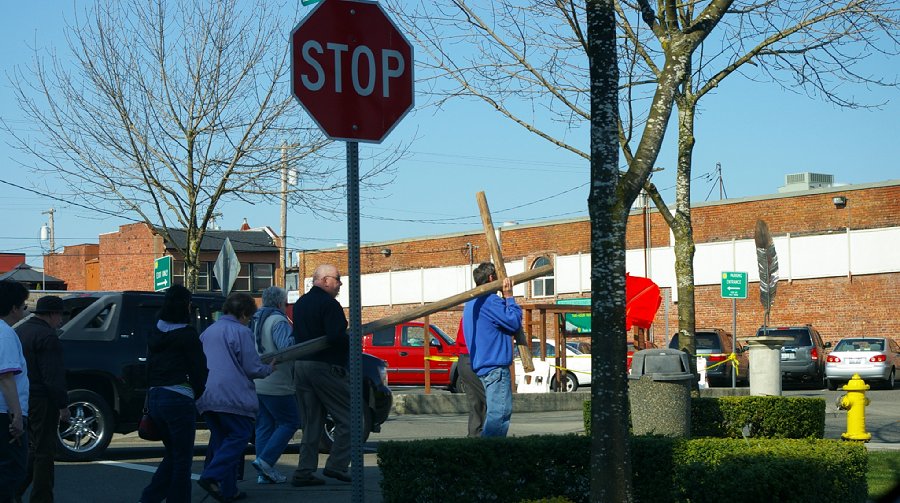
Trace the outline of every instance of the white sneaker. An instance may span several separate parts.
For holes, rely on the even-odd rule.
[[[260,477],[267,479],[271,483],[279,484],[286,483],[287,477],[281,473],[276,469],[261,459],[256,459],[251,464],[258,472]]]
[[[257,480],[257,484],[272,484],[272,482],[264,476],[262,475],[258,475]]]

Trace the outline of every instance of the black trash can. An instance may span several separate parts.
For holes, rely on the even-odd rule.
[[[632,433],[636,435],[645,435],[649,434],[688,438],[690,434],[691,424],[691,400],[690,393],[694,377],[691,373],[687,353],[675,349],[662,348],[642,350],[634,353],[629,381],[629,399],[631,411]]]

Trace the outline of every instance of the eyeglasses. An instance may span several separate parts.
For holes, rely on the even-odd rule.
[[[339,276],[324,276],[324,278],[331,278],[335,279],[338,283],[342,283],[341,277]]]

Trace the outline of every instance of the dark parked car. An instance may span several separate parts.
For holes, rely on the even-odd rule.
[[[695,329],[695,343],[696,355],[706,358],[708,367],[707,374],[707,379],[710,385],[723,386],[730,386],[732,381],[732,362],[711,367],[716,364],[727,360],[732,351],[732,334],[721,329],[713,328],[711,329]],[[749,358],[745,347],[735,340],[735,353],[738,360],[738,370],[736,381],[743,384],[749,383]],[[676,333],[669,342],[669,349],[679,349],[679,334]]]
[[[363,389],[364,416],[363,425],[363,441],[367,440],[371,432],[379,432],[382,424],[387,420],[392,404],[392,392],[388,385],[387,365],[384,361],[374,356],[362,353]],[[325,434],[321,438],[319,447],[321,452],[329,452],[334,440],[334,431],[335,427],[333,419],[328,415],[325,422]]]
[[[785,336],[791,338],[783,346],[781,350],[781,369],[783,382],[796,382],[809,384],[821,388],[825,386],[825,349],[831,346],[831,343],[823,343],[821,336],[810,324],[801,326],[779,327],[761,327],[757,332],[757,336]]]
[[[114,433],[128,433],[136,431],[147,390],[146,373],[147,348],[146,337],[156,323],[158,311],[162,305],[163,293],[127,291],[123,292],[88,292],[66,296],[63,300],[70,317],[60,328],[60,341],[63,347],[69,395],[71,418],[68,424],[62,424],[59,431],[60,457],[69,460],[88,460],[100,457],[107,447]],[[387,384],[384,363],[376,358],[363,358],[366,433],[379,430],[391,407],[392,396]],[[193,324],[199,333],[219,318],[224,299],[221,295],[195,293],[192,298]]]

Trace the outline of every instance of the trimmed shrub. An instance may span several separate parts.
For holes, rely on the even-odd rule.
[[[404,442],[381,442],[378,449],[378,462],[382,475],[381,484],[385,503],[397,502],[482,501],[510,502],[551,497],[565,497],[575,502],[585,502],[590,490],[589,468],[590,458],[585,437],[577,435],[479,439],[481,438],[441,439]]]
[[[705,437],[742,438],[742,428],[748,426],[750,430],[748,436],[752,438],[823,438],[825,425],[825,400],[820,398],[775,396],[734,396],[714,398],[693,398],[692,403],[692,437]]]
[[[794,439],[674,439],[663,437],[634,437],[631,444],[634,497],[637,502],[719,502],[727,500],[733,503],[769,501],[861,502],[866,500],[867,453],[864,445],[830,440]],[[539,436],[493,439],[445,439],[402,442],[385,442],[379,445],[378,460],[382,475],[383,498],[386,503],[457,501],[478,502],[486,501],[515,503],[523,500],[588,502],[590,487],[590,438],[582,436]]]
[[[808,397],[764,396],[728,396],[713,398],[693,398],[691,402],[691,436],[697,437],[741,438],[744,425],[749,427],[749,438],[823,438],[825,423],[825,399]],[[586,400],[583,407],[583,416],[586,434],[590,437],[591,427],[591,400]]]

